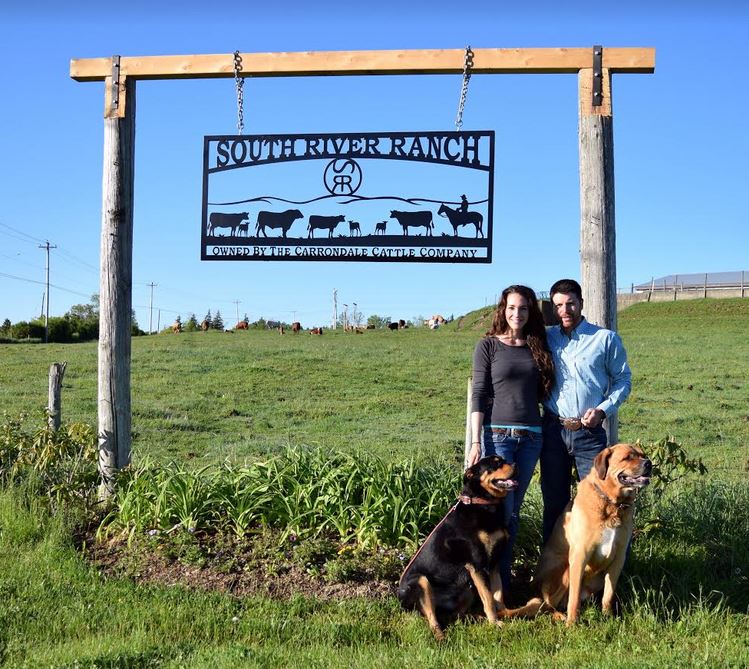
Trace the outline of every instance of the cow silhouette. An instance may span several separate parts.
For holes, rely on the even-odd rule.
[[[432,218],[432,212],[427,210],[423,211],[409,212],[392,210],[389,218],[394,218],[399,222],[403,229],[404,236],[408,236],[408,227],[425,227],[427,236],[432,236],[433,225]]]
[[[256,236],[263,236],[267,237],[266,228],[277,229],[281,229],[283,238],[287,238],[287,232],[295,220],[303,218],[302,212],[297,209],[291,209],[281,212],[259,211],[256,226]]]
[[[308,238],[314,238],[314,231],[317,229],[328,229],[328,238],[333,238],[333,233],[337,225],[345,220],[345,215],[327,216],[309,215],[308,232]]]

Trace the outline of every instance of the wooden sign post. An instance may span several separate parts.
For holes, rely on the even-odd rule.
[[[133,193],[135,112],[135,82],[140,79],[234,78],[234,54],[72,59],[69,75],[77,81],[105,81],[105,134],[101,252],[98,423],[100,463],[104,495],[113,492],[113,473],[130,463],[131,409],[130,393]],[[654,48],[593,48],[473,49],[473,74],[577,74],[579,79],[579,128],[581,212],[581,276],[586,312],[590,321],[613,329],[616,325],[616,302],[612,107],[611,102],[611,75],[615,73],[654,73],[655,64]],[[464,66],[464,49],[444,50],[412,50],[241,54],[241,75],[254,77],[410,74],[462,74]]]

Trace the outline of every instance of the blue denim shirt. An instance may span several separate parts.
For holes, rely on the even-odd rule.
[[[547,336],[555,367],[555,385],[549,398],[543,402],[546,408],[562,417],[582,417],[589,408],[598,408],[608,416],[626,400],[631,390],[631,373],[627,360],[626,352],[619,336],[614,332],[592,324],[583,318],[568,337],[559,325],[547,328]]]

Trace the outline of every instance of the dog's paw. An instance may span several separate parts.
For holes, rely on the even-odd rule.
[[[431,630],[436,641],[441,643],[445,640],[445,636],[444,633],[440,627],[431,627]]]

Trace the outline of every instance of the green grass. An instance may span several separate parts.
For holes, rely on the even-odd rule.
[[[701,456],[715,478],[746,481],[746,468],[749,463],[749,310],[749,299],[710,299],[659,304],[637,303],[619,315],[619,329],[627,348],[633,372],[633,391],[620,414],[620,435],[628,439],[641,438],[645,444],[671,433],[693,456]]]
[[[637,516],[640,528],[620,589],[624,616],[605,620],[595,608],[586,609],[581,626],[569,630],[546,619],[512,622],[499,631],[481,623],[462,622],[450,628],[444,645],[434,644],[423,619],[400,611],[396,601],[349,600],[326,602],[298,597],[289,602],[204,593],[187,589],[137,585],[126,579],[105,580],[87,566],[72,546],[70,528],[18,488],[0,492],[0,665],[12,667],[420,667],[744,667],[749,665],[749,488],[744,467],[749,457],[749,300],[702,301],[636,305],[620,314],[619,323],[634,373],[633,393],[621,413],[620,438],[648,443],[670,434],[694,457],[702,457],[710,471],[702,481],[681,481],[657,496],[645,491]],[[238,464],[305,443],[328,451],[367,452],[396,465],[406,460],[453,472],[457,489],[464,428],[466,383],[472,349],[483,329],[457,328],[457,324],[437,331],[416,330],[316,337],[259,333],[167,335],[133,339],[134,458],[185,463],[193,469],[229,458]],[[64,419],[96,422],[96,345],[0,346],[0,408],[11,413],[39,410],[46,403],[48,367],[54,361],[68,360],[63,397]],[[537,549],[541,497],[534,482],[525,504],[518,555],[529,562]]]
[[[363,450],[388,458],[458,464],[464,437],[465,391],[474,344],[483,331],[480,309],[439,330],[368,331],[362,336],[328,332],[322,337],[261,332],[167,334],[133,339],[132,369],[133,457],[136,463],[147,455],[158,461],[194,461],[195,467],[229,458],[236,461],[280,451],[285,445],[307,444],[342,450]],[[746,463],[749,423],[749,300],[733,299],[634,305],[620,314],[620,331],[628,350],[633,372],[633,393],[621,412],[620,439],[654,441],[670,435],[722,476],[738,479]],[[63,389],[63,418],[96,423],[96,343],[69,345],[27,346],[0,345],[0,409],[12,413],[40,410],[47,402],[47,374],[51,362],[68,360]]]
[[[256,597],[241,599],[185,589],[139,586],[127,580],[105,580],[85,565],[71,546],[65,524],[8,492],[0,494],[0,663],[9,667],[283,667],[302,665],[316,667],[453,667],[536,666],[584,667],[744,667],[749,659],[746,643],[749,618],[708,589],[687,588],[694,578],[681,561],[689,536],[670,542],[674,556],[657,546],[661,560],[647,554],[653,547],[650,540],[638,541],[628,576],[620,587],[625,604],[622,618],[605,620],[596,609],[585,609],[581,624],[570,631],[547,618],[507,623],[501,631],[482,623],[461,622],[450,628],[446,644],[435,645],[425,623],[418,616],[401,612],[395,599],[381,601],[349,600],[325,602],[298,597],[285,602]],[[702,575],[706,569],[695,565],[706,557],[698,554],[691,563]],[[690,512],[689,503],[673,501],[677,509]],[[743,543],[747,545],[746,513],[743,516]],[[745,488],[737,503],[745,505],[748,500]],[[686,532],[705,536],[694,527]],[[710,506],[707,496],[697,497]]]
[[[461,414],[465,411],[465,383],[469,375],[473,336],[452,337],[425,331],[410,330],[397,332],[370,332],[357,337],[339,332],[316,337],[305,334],[281,336],[274,332],[198,333],[134,338],[132,359],[133,459],[149,455],[160,461],[197,459],[200,464],[275,452],[285,445],[302,443],[351,450],[362,449],[382,455],[407,454],[425,460],[443,458],[457,463],[455,453],[462,450],[463,430]],[[65,419],[96,421],[96,344],[41,347],[1,346],[0,407],[11,412],[36,409],[46,405],[48,368],[52,361],[69,361],[63,387],[63,411]]]

